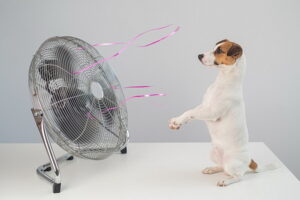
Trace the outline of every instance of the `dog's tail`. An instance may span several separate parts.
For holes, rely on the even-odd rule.
[[[251,161],[249,165],[249,167],[252,171],[257,172],[262,172],[270,170],[273,170],[278,168],[275,164],[271,163],[263,166],[258,165],[252,158]]]

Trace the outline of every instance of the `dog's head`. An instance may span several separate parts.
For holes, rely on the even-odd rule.
[[[236,63],[238,59],[242,56],[243,52],[241,46],[237,44],[226,39],[225,40],[219,41],[216,45],[213,51],[210,51],[203,54],[198,55],[199,60],[205,65],[219,68],[223,68],[231,66],[235,66]]]

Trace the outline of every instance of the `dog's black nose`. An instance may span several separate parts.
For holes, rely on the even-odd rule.
[[[200,61],[201,61],[204,56],[203,54],[199,54],[198,57]]]

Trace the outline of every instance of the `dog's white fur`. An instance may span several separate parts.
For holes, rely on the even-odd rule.
[[[215,81],[210,85],[205,94],[202,104],[193,109],[187,111],[178,117],[172,118],[169,123],[169,127],[172,129],[179,129],[180,126],[194,119],[203,120],[206,122],[212,141],[213,147],[211,153],[211,160],[216,163],[216,167],[210,167],[203,170],[203,173],[207,174],[211,174],[223,171],[231,177],[224,180],[220,180],[218,183],[219,186],[225,186],[239,181],[246,171],[250,170],[249,165],[251,161],[248,151],[248,131],[246,122],[245,109],[242,86],[246,68],[246,63],[244,53],[232,66],[224,65],[214,65],[214,56],[213,52],[206,52],[202,60],[202,63],[208,66],[219,68],[219,73]]]

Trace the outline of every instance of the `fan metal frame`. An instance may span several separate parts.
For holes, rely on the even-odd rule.
[[[61,189],[61,180],[59,167],[58,163],[60,163],[66,161],[70,161],[74,159],[73,155],[69,153],[60,157],[56,158],[48,135],[44,125],[46,119],[43,112],[42,106],[40,103],[40,99],[39,99],[37,94],[35,88],[29,88],[34,90],[30,91],[32,95],[33,107],[31,110],[33,116],[41,137],[50,162],[49,162],[38,167],[36,170],[38,174],[49,182],[53,184],[53,193],[60,193]],[[120,153],[122,154],[126,154],[127,152],[127,144],[129,140],[129,133],[127,129],[125,141],[121,147],[120,148]],[[49,174],[50,170],[54,172],[54,176]],[[79,155],[73,154],[77,157]],[[46,42],[52,38],[49,39],[45,41]],[[74,37],[66,36],[72,38]],[[79,38],[74,38],[77,39]]]

